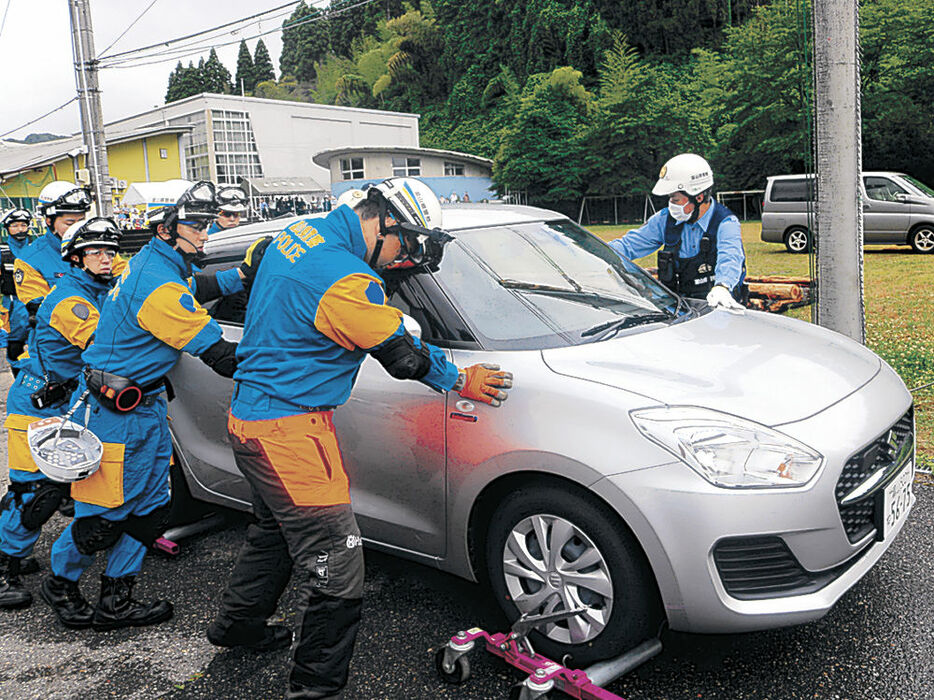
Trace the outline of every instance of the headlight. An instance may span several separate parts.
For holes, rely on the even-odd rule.
[[[738,488],[799,487],[810,481],[821,467],[822,455],[785,434],[757,423],[709,409],[687,406],[672,406],[632,410],[630,415],[638,430],[649,439],[677,456],[709,482],[719,487]]]

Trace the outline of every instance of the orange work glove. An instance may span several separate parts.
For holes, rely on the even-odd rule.
[[[513,385],[513,377],[512,373],[500,370],[499,365],[484,363],[470,366],[459,371],[459,376],[454,389],[461,397],[471,400],[481,401],[498,408],[507,398],[507,393],[501,389],[510,389]]]

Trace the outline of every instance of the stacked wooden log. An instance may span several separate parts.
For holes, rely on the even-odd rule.
[[[772,275],[768,276],[747,276],[745,281],[749,288],[749,300],[747,304],[747,308],[775,313],[782,313],[793,308],[809,305],[811,301],[811,291],[812,279],[805,277],[798,277]],[[647,268],[647,271],[657,279],[657,268]]]

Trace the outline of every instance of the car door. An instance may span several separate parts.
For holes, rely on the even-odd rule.
[[[363,536],[372,542],[429,556],[442,556],[445,538],[445,467],[444,434],[445,397],[418,382],[393,380],[376,361],[369,357],[363,362],[350,400],[334,413],[344,463],[351,482],[351,497]],[[215,374],[195,358],[185,354],[170,376],[178,394],[170,409],[175,439],[197,482],[219,501],[250,503],[250,490],[236,466],[227,438],[226,417],[232,391],[232,382]],[[222,300],[211,307],[211,313],[220,324],[228,341],[237,341],[242,337],[243,305],[236,300]],[[223,267],[215,264],[208,266],[209,271]]]
[[[898,201],[896,195],[909,193],[891,178],[878,175],[867,175],[863,177],[866,196],[863,206],[864,218],[864,240],[866,244],[879,243],[904,243],[910,224],[910,205],[906,202]]]

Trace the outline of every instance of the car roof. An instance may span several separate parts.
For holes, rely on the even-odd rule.
[[[771,182],[778,179],[801,179],[809,177],[814,178],[813,174],[785,174],[781,175],[767,176],[767,181]],[[892,175],[904,177],[904,173],[896,171],[863,171],[863,176],[892,176]]]
[[[566,219],[565,215],[549,210],[535,207],[509,204],[475,203],[442,206],[443,212],[444,229],[451,232],[513,224]],[[205,247],[205,252],[209,255],[217,254],[226,250],[241,249],[260,236],[278,233],[294,222],[307,219],[322,218],[328,213],[320,212],[314,214],[286,216],[239,226],[228,231],[218,232],[211,235]]]

